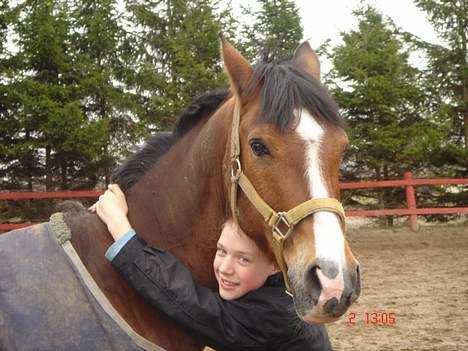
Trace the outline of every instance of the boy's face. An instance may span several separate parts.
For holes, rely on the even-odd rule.
[[[253,240],[248,237],[230,220],[224,226],[218,241],[217,250],[213,265],[215,274],[219,287],[219,293],[222,298],[226,300],[230,300],[239,298],[249,292],[262,286],[268,277],[276,272],[274,264],[267,259],[259,249]]]

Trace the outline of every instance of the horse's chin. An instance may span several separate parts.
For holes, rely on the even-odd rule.
[[[324,324],[333,323],[339,320],[342,316],[331,316],[323,312],[323,310],[316,306],[310,309],[300,308],[295,301],[296,312],[299,317],[305,322],[309,324]]]
[[[320,324],[333,323],[337,321],[341,318],[344,313],[339,315],[331,315],[326,313],[323,305],[318,305],[316,300],[312,298],[311,294],[308,294],[303,288],[299,287],[293,283],[293,298],[296,312],[299,317],[305,322],[309,324]]]
[[[318,313],[314,313],[313,311],[309,311],[311,312],[306,313],[302,318],[303,321],[309,324],[322,324],[333,323],[339,320],[342,317],[333,317],[326,315],[325,315]]]

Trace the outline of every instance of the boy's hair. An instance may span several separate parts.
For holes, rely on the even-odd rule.
[[[236,233],[240,236],[243,235],[250,239],[251,241],[256,247],[260,253],[262,255],[266,257],[267,256],[263,253],[255,242],[255,241],[250,238],[237,224],[232,218],[228,218],[227,220],[222,223],[220,234],[222,231],[227,225],[231,225],[236,229]],[[275,261],[271,262],[278,268],[277,262]]]
[[[228,218],[222,225],[221,227],[221,231],[220,232],[222,232],[227,225],[229,225],[233,226],[234,229],[235,227],[236,232],[239,236],[243,235],[247,237],[249,236],[237,225],[237,224],[232,218]],[[251,241],[257,246],[253,240]]]

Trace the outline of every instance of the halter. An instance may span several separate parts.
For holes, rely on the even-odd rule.
[[[278,212],[272,209],[261,197],[256,191],[254,187],[242,170],[240,159],[240,143],[239,139],[240,117],[240,109],[238,103],[235,102],[231,135],[231,176],[230,199],[231,209],[233,217],[236,222],[239,215],[237,207],[237,191],[239,186],[252,204],[263,217],[268,226],[272,228],[272,249],[279,267],[282,271],[286,287],[288,293],[292,295],[291,285],[287,273],[288,269],[283,254],[284,243],[291,234],[295,226],[301,221],[312,214],[321,211],[325,211],[334,213],[338,215],[344,230],[346,225],[344,209],[339,201],[333,198],[323,198],[311,199],[306,201],[286,212]]]

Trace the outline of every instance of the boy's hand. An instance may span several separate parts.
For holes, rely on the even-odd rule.
[[[100,196],[98,201],[89,208],[90,212],[95,212],[103,222],[107,225],[108,229],[115,240],[117,240],[131,228],[130,224],[127,217],[128,209],[124,193],[117,184],[109,184],[107,189],[104,194]]]

